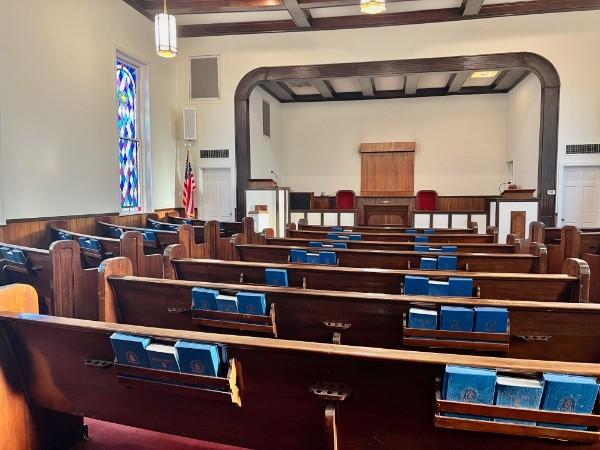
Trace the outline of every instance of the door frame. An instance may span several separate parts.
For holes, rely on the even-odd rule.
[[[557,227],[562,228],[563,224],[562,220],[563,214],[563,203],[564,199],[563,192],[564,173],[566,168],[573,167],[596,167],[600,169],[600,162],[590,161],[563,161],[559,162],[557,185],[558,190],[557,193]],[[600,220],[600,217],[597,218]]]
[[[198,207],[198,218],[204,220],[205,217],[202,199],[204,188],[204,181],[205,171],[210,170],[228,170],[229,172],[230,195],[229,202],[229,207],[231,211],[231,217],[232,221],[235,220],[235,210],[233,206],[235,199],[235,182],[234,169],[229,165],[223,164],[220,165],[197,167],[198,179],[196,194],[196,204]]]

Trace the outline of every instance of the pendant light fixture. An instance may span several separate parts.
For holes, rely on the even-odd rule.
[[[386,0],[360,0],[360,7],[361,13],[370,14],[376,14],[381,13],[386,11]]]
[[[167,14],[167,0],[164,0],[164,12],[155,16],[155,33],[156,51],[159,56],[166,58],[174,58],[177,54],[177,33],[176,20],[175,16]]]

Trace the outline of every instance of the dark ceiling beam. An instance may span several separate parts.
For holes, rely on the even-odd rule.
[[[464,16],[473,16],[479,14],[480,11],[483,5],[483,0],[463,0],[461,8],[462,14]]]
[[[193,14],[216,13],[239,12],[285,10],[286,8],[282,0],[168,0],[168,9],[171,14]],[[134,1],[144,5],[143,7],[147,13],[154,15],[163,11],[163,0],[123,0],[127,2]]]
[[[154,18],[154,14],[149,13],[146,8],[146,2],[143,2],[143,0],[124,0],[124,2],[146,17],[153,20]]]
[[[374,15],[362,15],[313,18],[311,31],[387,26],[445,22],[509,16],[591,10],[600,9],[600,0],[532,0],[520,2],[483,5],[478,15],[472,16],[463,16],[460,8],[450,8],[393,13]],[[181,37],[197,37],[218,35],[246,34],[300,31],[291,20],[246,22],[180,26],[179,32]]]
[[[418,75],[416,74],[407,74],[405,80],[404,91],[406,96],[414,95],[417,93],[418,83]]]
[[[506,70],[501,74],[497,77],[493,84],[493,88],[497,91],[510,91],[522,81],[530,72],[526,70]]]
[[[373,97],[374,95],[374,90],[373,81],[371,77],[361,77],[360,76],[359,81],[361,87],[362,95],[365,97]]]
[[[310,11],[305,11],[300,8],[297,0],[282,0],[285,6],[292,19],[298,28],[304,29],[311,28],[311,18]]]
[[[315,88],[319,91],[321,97],[326,98],[334,98],[334,94],[335,94],[331,86],[326,80],[318,79],[312,79],[311,82]]]
[[[266,81],[259,84],[265,91],[276,99],[281,102],[288,102],[295,101],[296,97],[292,91],[283,83],[275,81]]]
[[[470,76],[472,72],[468,71],[461,71],[463,72],[454,73],[450,78],[448,82],[447,89],[448,93],[455,93],[460,92],[463,86],[466,81]]]

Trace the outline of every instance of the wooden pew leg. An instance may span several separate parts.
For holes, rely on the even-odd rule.
[[[326,449],[331,450],[338,450],[337,422],[336,418],[337,412],[337,404],[334,402],[327,402],[325,410],[325,420],[326,442]]]
[[[325,449],[330,450],[338,450],[339,444],[337,417],[339,413],[338,408],[339,404],[350,396],[351,392],[346,385],[338,383],[326,382],[322,382],[315,385],[311,386],[310,390],[313,395],[322,400],[325,400],[324,422],[325,440]]]

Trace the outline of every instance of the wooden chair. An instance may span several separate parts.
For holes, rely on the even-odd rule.
[[[415,204],[416,210],[425,211],[433,211],[438,209],[437,202],[438,204],[438,193],[434,190],[421,190],[417,192],[416,197]]]
[[[356,209],[356,195],[354,191],[350,190],[339,190],[336,194],[336,209]]]

